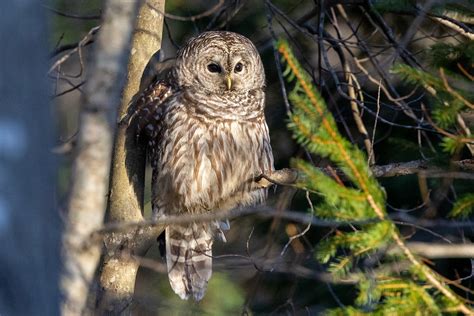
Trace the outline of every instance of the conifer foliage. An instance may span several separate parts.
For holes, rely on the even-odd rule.
[[[292,89],[288,97],[293,107],[289,125],[297,142],[306,148],[310,153],[331,160],[344,174],[344,182],[339,179],[334,179],[307,162],[300,159],[293,160],[294,167],[301,171],[302,176],[298,186],[313,194],[314,208],[310,211],[322,218],[343,222],[357,222],[350,230],[338,230],[330,237],[320,242],[315,254],[316,258],[327,266],[334,278],[343,278],[350,273],[359,277],[358,296],[353,306],[331,310],[326,313],[333,315],[358,315],[367,313],[385,315],[413,315],[421,311],[430,315],[438,315],[445,312],[462,312],[466,314],[473,313],[469,306],[446,283],[442,276],[433,271],[427,266],[408,249],[395,224],[389,219],[385,208],[386,200],[384,191],[371,172],[364,153],[348,141],[339,133],[334,119],[309,76],[296,59],[288,43],[284,40],[278,40],[277,47],[285,67],[283,75]],[[441,81],[422,72],[418,73],[431,84],[442,85]],[[367,268],[363,261],[372,256],[378,256],[378,263]],[[398,247],[397,255],[389,255],[387,250],[392,247]],[[398,266],[398,271],[394,271],[387,266]],[[415,75],[414,69],[408,69]],[[404,70],[400,67],[399,74]]]
[[[465,64],[471,68],[474,63],[474,42],[469,42],[456,45],[442,43],[434,45],[430,50],[429,55],[434,71],[430,72],[422,70],[403,64],[396,65],[392,72],[399,75],[404,81],[410,84],[422,86],[428,93],[430,97],[430,104],[433,104],[432,116],[433,120],[432,124],[444,137],[442,144],[445,152],[452,154],[461,149],[464,145],[473,143],[474,139],[468,135],[460,135],[454,131],[459,123],[459,113],[470,109],[474,109],[474,103],[469,100],[474,100],[474,94],[467,87],[471,88],[473,77],[468,73],[473,69],[465,69]],[[447,80],[449,76],[451,80]]]
[[[447,154],[454,155],[466,147],[474,154],[474,138],[470,135],[466,135],[462,127],[466,124],[462,118],[462,114],[474,110],[474,94],[472,90],[472,68],[474,64],[474,41],[456,44],[440,43],[432,46],[429,52],[430,63],[433,68],[431,72],[418,69],[402,64],[395,66],[392,72],[399,75],[404,81],[410,84],[422,86],[428,92],[430,101],[433,106],[431,113],[433,119],[431,123],[438,132],[443,135],[441,145],[443,151]],[[468,193],[458,199],[454,204],[450,213],[451,217],[467,218],[474,210],[474,194]]]

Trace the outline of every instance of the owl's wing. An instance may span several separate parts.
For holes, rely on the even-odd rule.
[[[144,134],[149,140],[153,135],[152,127],[157,127],[161,116],[164,102],[175,92],[176,88],[174,84],[175,81],[172,74],[172,71],[175,65],[175,59],[169,59],[159,62],[155,59],[159,59],[159,52],[150,61],[146,67],[143,74],[140,85],[140,92],[133,97],[128,108],[127,114],[121,121],[127,125],[137,127],[136,132],[137,137]]]
[[[155,137],[156,127],[158,126],[164,109],[163,104],[174,92],[173,87],[168,80],[158,79],[146,88],[136,99],[132,100],[132,104],[129,108],[129,118],[128,125],[134,120],[134,124],[137,124],[137,137],[144,133],[146,137],[150,139]]]

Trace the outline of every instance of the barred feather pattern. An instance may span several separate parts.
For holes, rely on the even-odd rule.
[[[170,83],[158,81],[143,94],[138,110],[139,124],[147,135],[150,158],[153,171],[152,180],[152,204],[154,216],[158,217],[174,214],[194,214],[222,211],[263,202],[267,195],[267,190],[255,186],[253,179],[261,174],[273,171],[273,159],[268,128],[264,116],[264,74],[260,58],[253,44],[243,36],[228,32],[207,32],[192,40],[178,53],[177,65]],[[166,257],[171,288],[183,299],[193,298],[198,301],[203,297],[212,273],[212,247],[214,238],[222,233],[218,222],[206,223],[191,223],[187,225],[171,225],[166,228]],[[206,73],[207,58],[216,58],[219,53],[229,65],[229,69],[223,71],[224,75],[231,76],[235,83],[234,89],[226,89],[220,76],[213,77]],[[231,73],[234,66],[233,55],[248,68],[243,75]]]

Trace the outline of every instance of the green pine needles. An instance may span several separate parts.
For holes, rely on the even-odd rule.
[[[326,311],[332,315],[361,315],[366,313],[384,315],[407,315],[422,314],[437,315],[449,311],[460,311],[467,314],[472,312],[456,294],[445,284],[445,280],[421,262],[406,246],[395,225],[387,216],[385,208],[385,192],[372,174],[365,155],[359,148],[348,141],[339,133],[334,119],[309,76],[299,63],[285,40],[278,40],[277,47],[285,66],[284,75],[288,84],[293,86],[288,98],[293,106],[289,126],[296,140],[311,153],[331,160],[344,174],[345,183],[339,179],[335,180],[309,163],[300,159],[293,160],[294,167],[300,170],[302,176],[298,186],[312,193],[315,201],[313,212],[322,218],[344,222],[357,222],[353,230],[339,230],[332,236],[320,242],[316,255],[317,260],[327,265],[335,278],[343,278],[350,273],[359,277],[358,289],[359,293],[354,306]],[[381,258],[378,265],[366,272],[360,262],[376,253]],[[397,255],[382,255],[394,245],[400,249]],[[394,265],[407,267],[400,273],[387,268]]]
[[[474,94],[472,90],[472,83],[474,79],[470,73],[474,64],[474,41],[469,41],[465,43],[454,44],[440,43],[432,46],[428,54],[435,74],[401,64],[395,66],[392,72],[399,75],[408,84],[423,86],[429,94],[430,104],[433,104],[431,125],[444,136],[439,146],[445,153],[453,155],[466,146],[474,155],[474,137],[466,135],[464,126],[469,124],[463,121],[462,113],[474,110]],[[450,217],[457,217],[466,218],[474,212],[474,194],[470,193],[463,196],[456,201],[450,213]]]
[[[474,212],[474,193],[467,193],[456,201],[454,204],[452,209],[449,215],[452,217],[457,217],[466,218],[473,214]]]
[[[437,44],[433,46],[429,52],[432,66],[436,69],[435,73],[431,73],[402,64],[395,66],[392,70],[393,73],[398,74],[407,84],[423,86],[429,94],[430,104],[434,104],[431,112],[432,120],[431,124],[445,137],[441,143],[442,148],[446,153],[453,154],[458,151],[467,144],[474,144],[474,138],[455,132],[459,127],[461,118],[460,113],[464,111],[474,109],[474,94],[471,89],[474,78],[469,74],[470,69],[465,69],[463,65],[474,65],[474,42],[473,41],[456,45],[448,44]],[[452,83],[448,82],[448,76],[450,76]]]

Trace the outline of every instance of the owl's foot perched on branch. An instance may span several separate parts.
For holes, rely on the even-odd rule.
[[[298,178],[298,173],[295,169],[284,168],[282,169],[273,171],[271,174],[261,174],[255,177],[254,181],[259,188],[265,188],[269,187],[273,184],[286,186],[295,184]]]

